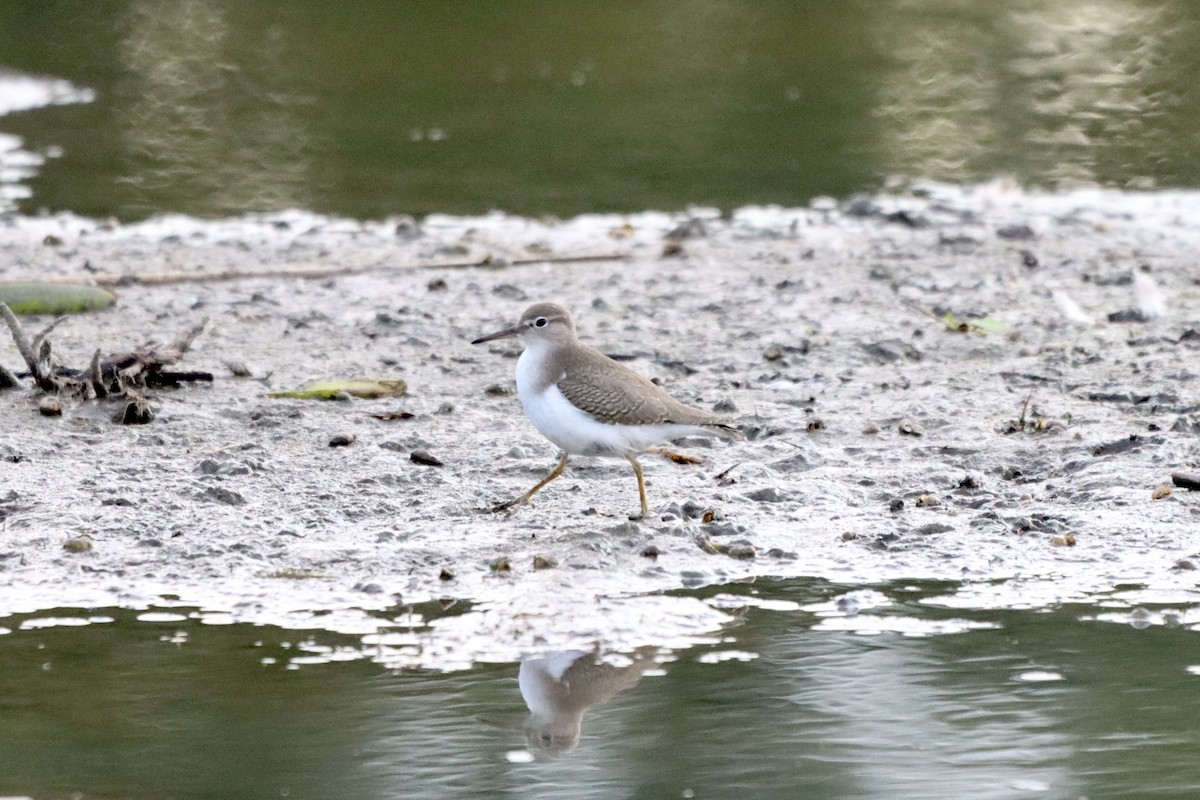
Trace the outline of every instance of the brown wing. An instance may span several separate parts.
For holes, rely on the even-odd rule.
[[[722,426],[726,421],[718,416],[680,403],[646,378],[591,348],[582,347],[574,352],[575,358],[556,385],[566,398],[574,405],[602,422],[633,424],[656,424],[669,423],[702,426]]]

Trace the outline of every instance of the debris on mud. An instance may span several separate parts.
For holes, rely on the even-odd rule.
[[[444,466],[444,462],[434,456],[426,450],[415,450],[410,455],[410,461],[423,466],[440,467]]]
[[[30,340],[16,316],[7,305],[0,303],[0,312],[8,326],[16,346],[26,363],[26,374],[45,395],[39,402],[39,412],[44,416],[61,416],[64,408],[58,396],[64,395],[85,400],[91,395],[98,399],[113,398],[126,400],[126,406],[112,420],[119,424],[140,424],[150,421],[153,416],[142,394],[147,387],[176,386],[184,382],[212,382],[212,373],[196,371],[180,372],[163,369],[180,361],[207,324],[207,319],[188,329],[167,344],[148,343],[130,352],[114,354],[102,359],[99,350],[95,351],[87,370],[73,369],[62,364],[53,349],[49,336],[67,317],[56,319]],[[6,377],[21,377],[4,371]]]
[[[272,216],[222,221],[178,220],[105,228],[69,215],[5,219],[0,238],[6,257],[55,277],[74,277],[85,259],[124,273],[150,262],[181,281],[123,285],[119,307],[78,316],[43,337],[54,343],[39,363],[49,390],[0,393],[0,515],[5,533],[0,609],[170,602],[219,609],[240,620],[362,630],[405,616],[409,603],[431,609],[437,646],[412,651],[411,662],[436,668],[535,648],[543,638],[580,644],[712,634],[728,616],[680,589],[797,575],[841,585],[941,581],[962,605],[1085,601],[1119,587],[1142,587],[1169,603],[1196,589],[1175,564],[1197,558],[1193,457],[1200,415],[1192,396],[1200,300],[1192,277],[1200,230],[1179,223],[1198,204],[1195,193],[1090,190],[1050,196],[1009,187],[932,187],[926,193],[872,197],[867,215],[842,207],[596,215],[571,220],[430,216],[416,239],[397,238],[394,222],[358,222],[296,212],[283,229]],[[515,345],[486,360],[466,343],[490,320],[512,317],[533,299],[560,301],[575,310],[582,339],[627,358],[681,399],[733,418],[747,442],[682,441],[675,446],[702,456],[707,466],[683,468],[644,458],[645,476],[659,512],[637,525],[617,524],[633,480],[621,459],[581,458],[537,506],[500,516],[475,512],[491,498],[516,496],[542,477],[554,456],[512,396]],[[205,315],[215,321],[196,368],[238,374],[229,364],[253,365],[254,380],[223,380],[220,392],[154,392],[149,382],[108,380],[96,344],[166,325],[193,326]],[[348,405],[265,398],[328,376],[395,376],[401,368],[411,400],[366,396]],[[1114,325],[1105,314],[1129,305],[1140,263],[1149,263],[1170,313]],[[537,242],[559,252],[612,249],[616,237],[627,258],[579,265],[519,262]],[[457,246],[474,265],[430,271],[374,270],[380,264],[419,263]],[[685,238],[686,257],[662,260],[663,235],[701,215],[707,235]],[[962,320],[1004,319],[1005,335],[942,333],[947,308]],[[298,290],[286,271],[324,263],[350,268]],[[151,427],[114,427],[112,414],[138,418],[129,389],[155,406]],[[992,235],[1009,224],[1036,230],[1036,270],[1020,252],[1035,245]],[[63,531],[96,537],[96,549],[81,559],[62,553]],[[1054,298],[1065,289],[1090,316],[1089,325],[1075,324]],[[45,419],[33,407],[38,394],[62,398],[64,420]],[[281,567],[325,576],[321,585],[268,578]],[[46,235],[59,237],[73,258],[42,259]],[[326,448],[334,433],[352,429],[359,439],[350,450]],[[79,353],[78,374],[63,378],[54,359]],[[1146,503],[1174,466],[1172,498]],[[451,614],[432,610],[451,587],[460,602]],[[28,324],[27,349],[40,361],[34,335],[50,318]],[[26,358],[11,346],[0,352],[11,370]],[[112,404],[76,401],[85,394],[115,394]],[[414,453],[436,454],[439,469],[413,462]],[[531,569],[535,555],[559,562],[560,569]],[[936,494],[941,506],[918,507],[921,493]],[[31,371],[12,379],[30,387],[39,377]],[[165,228],[179,243],[161,248]]]
[[[282,398],[312,400],[336,400],[344,396],[356,397],[362,399],[374,399],[404,396],[407,392],[407,385],[405,381],[397,379],[375,379],[371,380],[359,379],[357,380],[339,380],[317,381],[299,389],[270,392],[267,397],[278,399]]]

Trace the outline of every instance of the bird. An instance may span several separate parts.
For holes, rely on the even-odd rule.
[[[578,340],[574,318],[564,305],[542,301],[527,308],[514,326],[474,339],[472,345],[515,336],[525,345],[516,365],[517,392],[523,408],[537,430],[563,451],[554,470],[524,494],[508,502],[494,504],[489,510],[499,512],[528,504],[532,496],[562,474],[571,455],[625,458],[635,471],[641,511],[630,519],[641,519],[650,515],[643,470],[636,456],[656,444],[686,435],[705,435],[737,440],[745,437],[724,417],[681,403],[645,377]]]
[[[643,647],[622,658],[623,666],[608,662],[599,652],[564,651],[522,660],[518,673],[518,687],[530,713],[522,725],[530,751],[535,753],[560,754],[569,752],[577,746],[582,732],[583,716],[588,709],[606,702],[637,685],[645,672],[658,666],[658,648]]]

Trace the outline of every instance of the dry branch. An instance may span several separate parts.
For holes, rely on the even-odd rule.
[[[148,422],[153,416],[137,389],[144,386],[167,386],[189,381],[213,381],[212,373],[196,371],[173,372],[162,369],[179,361],[207,324],[207,319],[188,329],[167,344],[149,343],[129,352],[101,358],[99,350],[95,350],[86,371],[52,365],[50,334],[66,317],[56,320],[30,341],[18,320],[7,305],[0,303],[0,315],[4,316],[17,347],[29,369],[28,374],[42,391],[49,395],[69,393],[86,398],[91,391],[98,399],[115,395],[128,401],[125,411],[117,416],[119,422]],[[0,389],[17,385],[18,376],[0,368]]]
[[[51,392],[57,392],[59,387],[50,374],[42,370],[36,349],[26,336],[20,322],[6,304],[0,302],[0,312],[4,317],[19,352],[29,368],[29,373],[42,391]],[[39,347],[41,341],[39,336]]]
[[[627,256],[619,253],[508,259],[501,260],[490,255],[471,261],[426,262],[414,264],[394,265],[380,264],[344,267],[302,266],[268,270],[226,270],[214,272],[187,272],[101,273],[85,276],[62,276],[40,279],[45,282],[69,284],[74,283],[86,283],[108,288],[132,285],[156,286],[189,283],[204,283],[254,279],[290,278],[307,280],[359,275],[375,272],[400,272],[441,269],[463,269],[479,267],[501,268],[534,264],[560,264],[620,260]]]

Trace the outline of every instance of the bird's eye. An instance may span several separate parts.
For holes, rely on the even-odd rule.
[[[541,328],[545,327],[548,323],[547,318],[543,317],[538,317],[534,323],[535,327]]]

